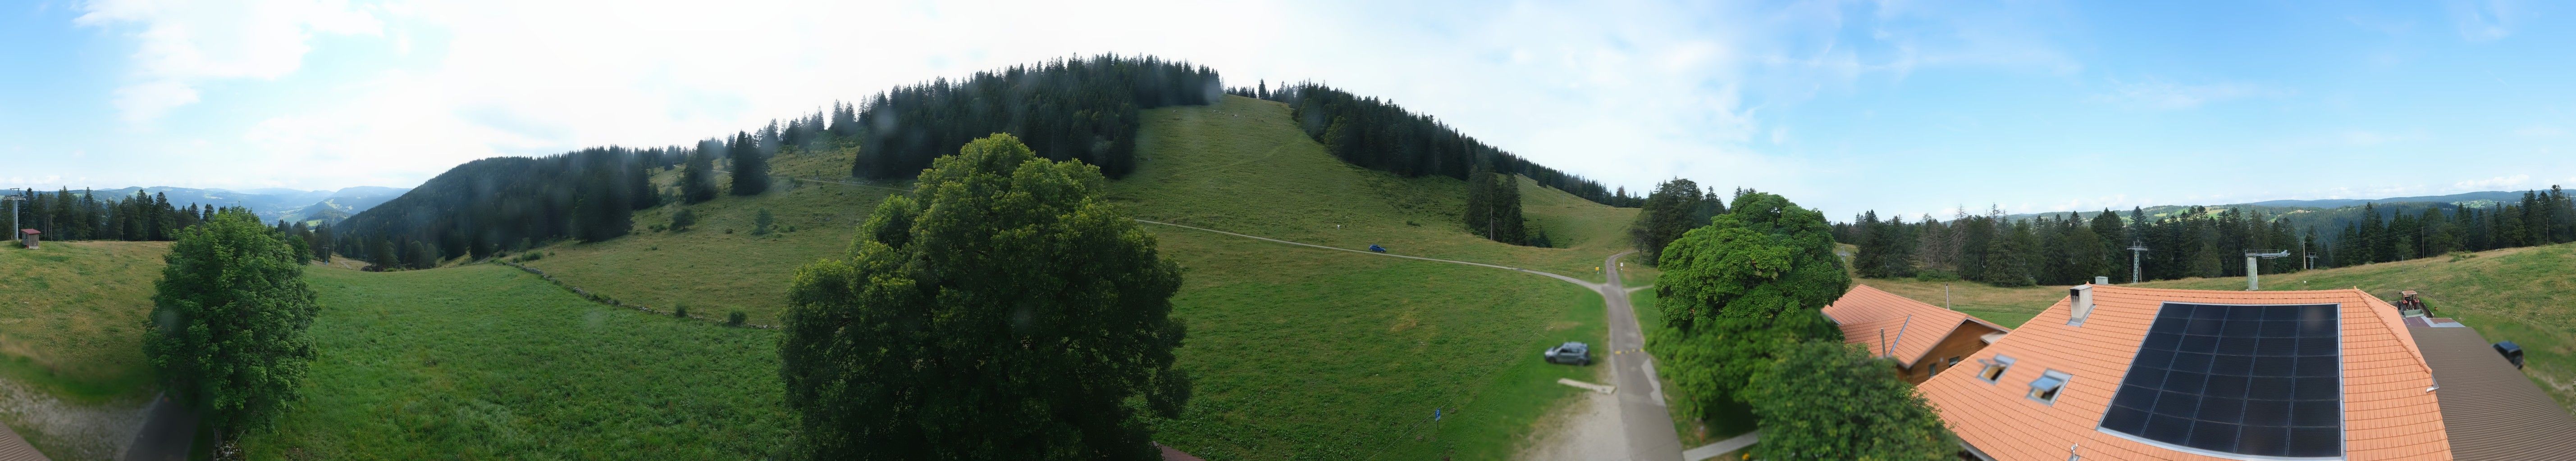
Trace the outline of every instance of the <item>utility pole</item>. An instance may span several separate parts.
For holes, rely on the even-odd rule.
[[[19,220],[18,203],[26,200],[26,197],[18,194],[9,194],[4,196],[0,196],[0,201],[6,201],[10,203],[12,225],[9,230],[11,238],[23,238],[18,235],[19,231]]]
[[[2282,250],[2252,250],[2244,253],[2246,264],[2248,287],[2245,291],[2259,291],[2259,270],[2257,266],[2257,258],[2270,259],[2290,256],[2289,252]]]
[[[2142,243],[2133,240],[2133,245],[2125,249],[2133,252],[2132,264],[2133,274],[2133,284],[2139,283],[2141,280],[2140,260],[2142,256],[2142,252],[2149,249],[2143,246]]]

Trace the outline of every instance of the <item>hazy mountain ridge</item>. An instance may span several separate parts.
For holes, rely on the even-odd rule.
[[[243,191],[215,188],[194,188],[154,186],[93,190],[101,198],[134,196],[138,191],[149,194],[164,194],[174,206],[186,207],[189,203],[216,206],[248,206],[265,221],[334,223],[402,195],[411,189],[376,186],[360,186],[331,190],[298,190],[278,188],[265,188]]]

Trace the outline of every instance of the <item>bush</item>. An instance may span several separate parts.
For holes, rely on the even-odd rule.
[[[1941,282],[1956,281],[1960,278],[1954,273],[1946,270],[1930,269],[1918,271],[1914,278],[1918,281],[1933,282]]]
[[[771,227],[774,222],[773,214],[765,208],[758,210],[751,235],[765,235],[770,233]]]
[[[728,314],[726,324],[729,326],[739,327],[744,325],[747,320],[747,314],[739,310],[734,310]]]
[[[677,318],[688,318],[689,316],[687,308],[684,304],[675,304],[673,310],[673,316]]]
[[[2464,251],[2454,251],[2449,253],[2450,258],[2449,261],[2456,262],[2474,258],[2478,256],[2477,254]]]
[[[670,221],[669,230],[676,232],[686,231],[696,223],[697,219],[693,211],[684,208],[676,211],[670,216]]]
[[[1762,442],[1754,449],[1760,457],[1775,459],[1853,459],[1934,461],[1956,459],[1955,436],[1945,429],[1938,416],[1912,386],[1895,376],[1893,362],[1870,355],[1861,348],[1836,341],[1816,340],[1803,342],[1780,351],[1778,361],[1748,385],[1743,400],[1751,404],[1760,421]]]

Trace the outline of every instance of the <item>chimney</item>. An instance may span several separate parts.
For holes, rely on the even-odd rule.
[[[2095,306],[2092,290],[2093,284],[2075,286],[2069,289],[2070,317],[2067,326],[2079,326],[2083,324]]]
[[[2098,285],[2106,285],[2110,284],[2109,277],[2105,276],[2095,276],[2094,279],[2093,284]]]

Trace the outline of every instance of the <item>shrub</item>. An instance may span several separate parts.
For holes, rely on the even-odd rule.
[[[751,232],[752,235],[765,235],[769,233],[774,222],[774,218],[771,212],[765,208],[758,210],[755,218],[753,230]]]
[[[2450,258],[2449,261],[2456,262],[2477,257],[2478,255],[2474,253],[2463,251],[2454,251],[2449,253]]]
[[[676,211],[670,216],[670,221],[669,229],[675,232],[686,231],[698,221],[693,211],[684,208]]]
[[[1956,281],[1960,278],[1954,273],[1949,271],[1936,269],[1928,269],[1917,272],[1915,279],[1919,281],[1936,282]]]
[[[685,304],[675,304],[673,310],[673,316],[677,318],[688,318],[689,316]]]
[[[729,326],[733,326],[737,327],[742,326],[747,322],[747,314],[739,310],[734,310],[728,314],[726,324]]]

